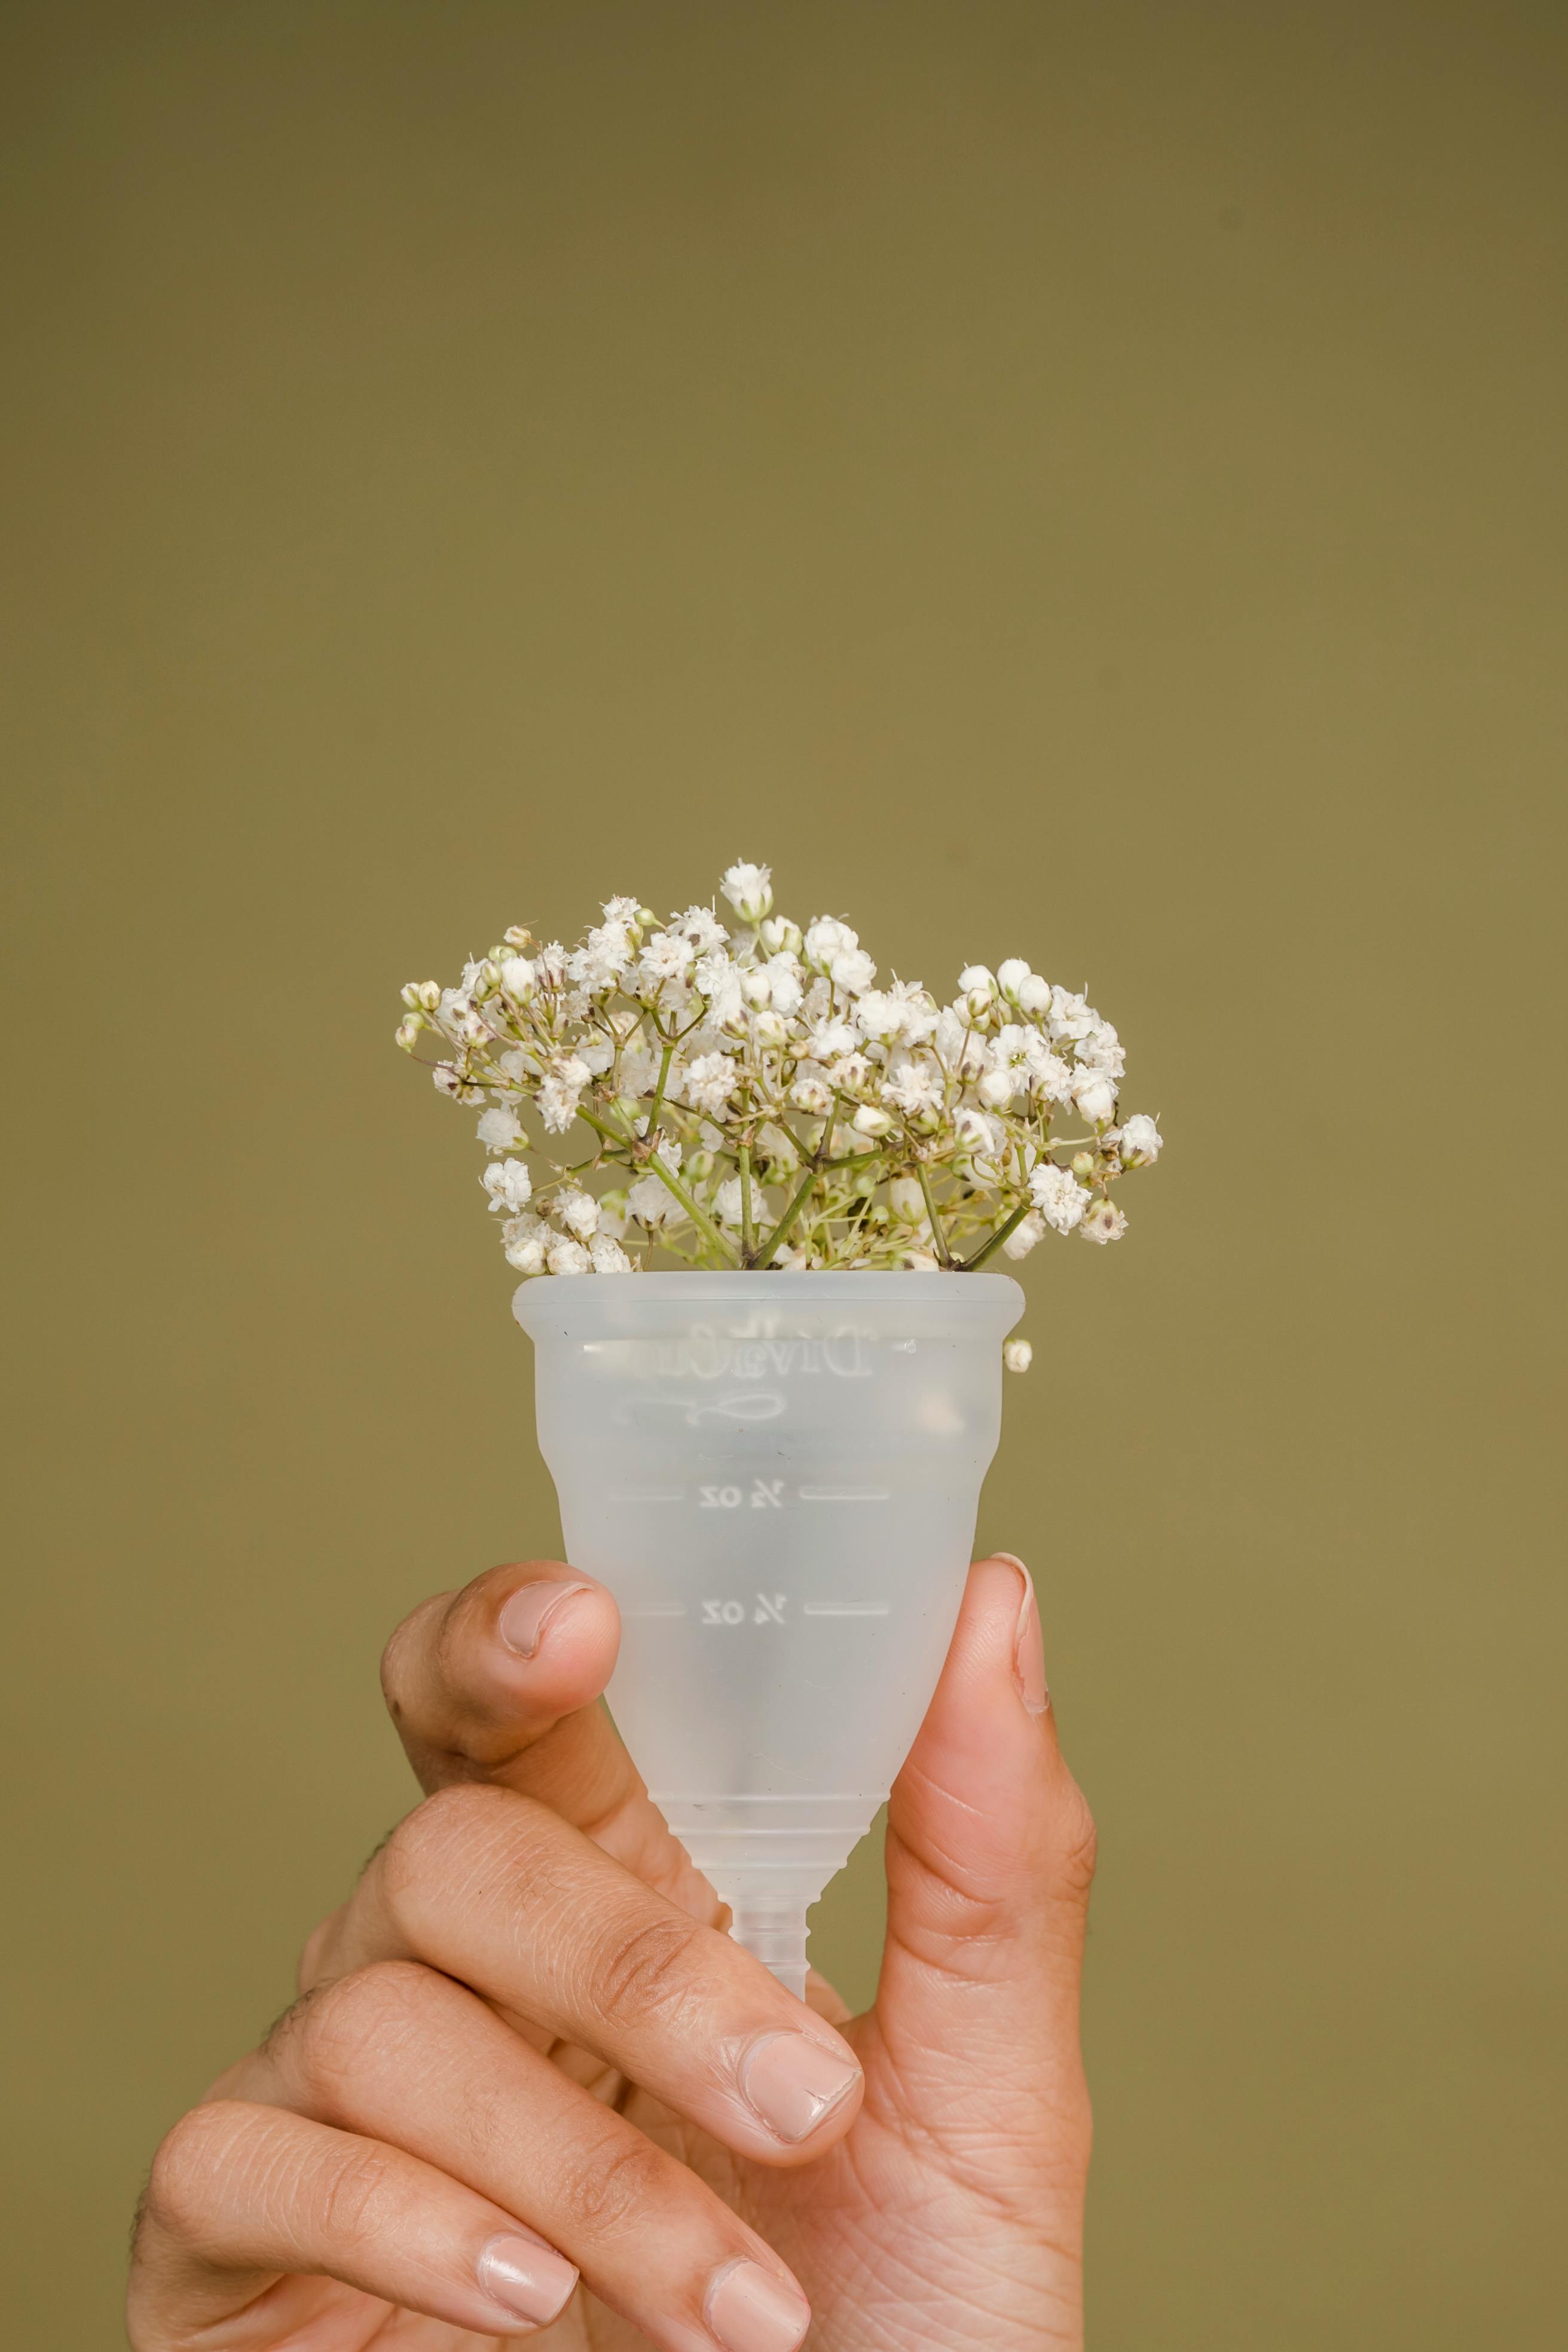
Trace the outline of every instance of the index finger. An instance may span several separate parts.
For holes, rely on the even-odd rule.
[[[538,1800],[704,1924],[715,1924],[724,1908],[664,1821],[601,1701],[619,1649],[620,1618],[613,1598],[599,1581],[558,1561],[534,1560],[494,1567],[455,1593],[440,1594],[418,1607],[394,1633],[382,1659],[382,1690],[411,1763],[427,1794],[457,1782],[488,1781]]]

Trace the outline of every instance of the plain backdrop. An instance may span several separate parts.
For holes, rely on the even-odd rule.
[[[884,967],[946,992],[963,961],[1017,953],[1091,995],[1130,1041],[1129,1102],[1161,1114],[1169,1144],[1115,1250],[1043,1246],[1027,1267],[1036,1370],[1015,1383],[980,1531],[1034,1567],[1063,1733],[1103,1827],[1086,2028],[1099,2126],[1089,2263],[1095,2352],[1534,2352],[1560,2343],[1562,1966],[1561,1085],[1568,13],[1524,0],[392,0],[12,1],[0,20],[8,1314],[5,2018],[16,2048],[5,2147],[5,2341],[47,2352],[116,2343],[124,2231],[157,2137],[287,2000],[298,1942],[412,1795],[375,1689],[382,1640],[420,1595],[559,1539],[469,1127],[392,1047],[401,982],[453,971],[515,919],[572,935],[612,890],[684,906],[736,856],[771,859],[789,910],[847,914]],[[879,1935],[875,1852],[866,1849],[819,1915],[818,1956],[864,1997]]]

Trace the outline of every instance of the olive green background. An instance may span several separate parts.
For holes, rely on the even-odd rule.
[[[1543,2347],[1562,2340],[1552,2067],[1563,2048],[1562,1547],[1548,1467],[1561,1427],[1561,919],[1568,11],[1504,0],[841,5],[22,5],[2,16],[7,1076],[14,1531],[5,1590],[6,2019],[16,2042],[4,2200],[5,2341],[49,2351],[116,2343],[123,2231],[149,2151],[168,2122],[287,2000],[298,1941],[410,1797],[374,1682],[383,1634],[423,1593],[559,1538],[469,1127],[392,1047],[397,991],[525,919],[571,932],[612,889],[684,905],[737,855],[771,859],[789,911],[847,913],[884,966],[946,990],[961,961],[1018,952],[1092,995],[1130,1040],[1129,1105],[1163,1115],[1167,1158],[1124,1189],[1133,1230],[1116,1250],[1043,1245],[1027,1267],[1037,1369],[1014,1384],[981,1529],[1036,1569],[1063,1734],[1103,1828],[1086,2029],[1098,2111],[1090,2339],[1099,2352]],[[878,1937],[874,1856],[862,1855],[824,1909],[818,1952],[863,1994]]]

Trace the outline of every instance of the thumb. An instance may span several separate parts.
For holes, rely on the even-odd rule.
[[[1091,1815],[1061,1755],[1046,1685],[1042,1634],[1031,1580],[1012,1555],[996,1555],[973,1565],[950,1650],[931,1707],[891,1794],[886,1854],[889,1903],[887,1937],[875,2011],[877,2033],[898,2073],[932,2082],[972,2081],[982,2065],[997,2088],[1009,2080],[1024,2098],[1079,2108],[1084,2100],[1078,2047],[1078,1996],[1095,1838]]]

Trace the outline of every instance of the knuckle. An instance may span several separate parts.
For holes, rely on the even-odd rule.
[[[170,2235],[195,2245],[201,2242],[212,2207],[214,2181],[233,2156],[240,2114],[230,2103],[214,2102],[191,2109],[176,2122],[156,2149],[138,2218],[138,2234],[151,2222]]]
[[[415,1961],[392,1960],[372,1963],[321,1985],[293,2006],[269,2038],[269,2048],[317,2100],[329,2103],[361,2074],[369,2058],[381,2062],[419,2033],[425,2021],[434,1982],[432,1972]]]
[[[695,1921],[672,1912],[671,1916],[641,1916],[630,1923],[619,1923],[601,1940],[591,1973],[591,1987],[595,2008],[607,2022],[625,2027],[655,2021],[667,2022],[691,2003],[696,1992],[694,1947],[706,1931]]]
[[[1073,1782],[1063,1810],[1057,1838],[1056,1870],[1062,1892],[1086,1901],[1092,1886],[1097,1864],[1098,1832],[1092,1813],[1080,1789]]]
[[[477,1782],[450,1785],[427,1798],[395,1827],[380,1853],[382,1887],[393,1910],[416,1902],[423,1889],[448,1878],[460,1861],[477,1843],[493,1843],[507,1818],[520,1801],[510,1792]]]
[[[394,2185],[397,2161],[391,2150],[368,2141],[358,2141],[332,2149],[329,2165],[319,2185],[320,2210],[324,2238],[351,2251],[366,2244],[377,2236],[390,2192]]]
[[[401,1726],[408,1710],[412,1675],[412,1652],[414,1641],[413,1620],[410,1617],[396,1628],[384,1647],[380,1663],[380,1680],[384,1700],[393,1722]]]
[[[591,2236],[612,2235],[646,2217],[646,2208],[658,2198],[664,2185],[666,2159],[655,2145],[625,2126],[592,2138],[578,2150],[557,2186],[564,2208],[576,2230]]]

